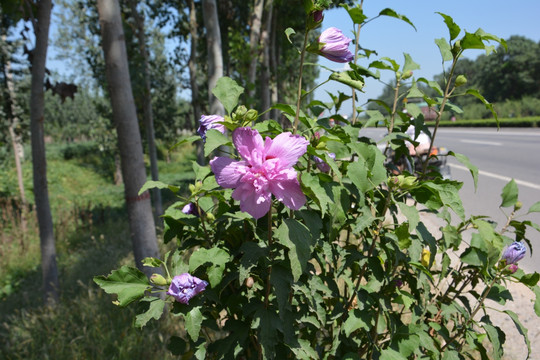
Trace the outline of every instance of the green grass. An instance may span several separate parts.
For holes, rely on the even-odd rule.
[[[108,173],[109,158],[100,165],[92,152],[84,151],[85,147],[80,145],[75,155],[65,160],[65,145],[53,145],[47,147],[49,191],[54,220],[57,254],[61,287],[61,301],[55,308],[42,307],[39,241],[35,213],[31,213],[28,232],[23,239],[17,220],[16,209],[10,208],[10,215],[0,219],[3,228],[0,245],[0,359],[174,359],[166,347],[170,336],[183,333],[179,319],[169,317],[151,322],[141,330],[132,326],[136,310],[133,306],[121,310],[111,302],[115,299],[97,287],[92,280],[95,275],[104,275],[124,264],[133,264],[127,217],[123,200],[123,187],[114,185]],[[159,166],[162,181],[177,185],[184,189],[193,181],[192,164],[195,152],[188,146],[172,153],[170,162],[160,161]],[[19,194],[13,167],[0,173],[0,207],[0,211],[6,210]],[[24,178],[28,199],[33,203],[31,171],[31,164],[28,160],[24,165]],[[172,193],[163,192],[166,202],[174,201]]]

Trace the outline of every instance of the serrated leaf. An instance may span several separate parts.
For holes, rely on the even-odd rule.
[[[514,179],[513,179],[505,185],[502,191],[501,195],[502,201],[500,207],[509,207],[513,206],[517,203],[518,199],[518,188],[516,183]]]
[[[348,71],[334,72],[329,76],[329,80],[334,80],[344,84],[352,87],[358,90],[362,90],[364,86],[364,82],[362,77],[355,72],[350,70],[346,70]]]
[[[459,34],[461,31],[460,27],[454,22],[453,18],[443,13],[439,12],[436,12],[444,18],[444,21],[449,31],[450,36],[450,40],[454,40]]]
[[[333,202],[326,192],[322,185],[320,184],[320,180],[318,176],[305,172],[301,176],[301,181],[302,185],[308,189],[307,195],[315,201],[320,208],[323,216],[326,213],[328,204]]]
[[[207,270],[208,279],[211,286],[213,288],[221,282],[226,265],[230,259],[228,252],[220,248],[215,247],[210,249],[200,248],[192,254],[189,260],[189,271],[192,272],[196,270],[201,265],[209,263],[211,264]]]
[[[92,280],[106,292],[110,294],[117,294],[118,298],[116,303],[120,306],[123,307],[143,297],[146,291],[150,290],[151,286],[148,279],[144,273],[135,268],[124,265],[120,269],[112,271],[109,276],[97,276]]]
[[[443,38],[439,38],[441,39],[436,39],[434,40],[440,51],[443,61],[449,61],[453,60],[453,56],[451,51],[451,47],[447,40]]]
[[[150,303],[147,311],[143,313],[136,316],[135,322],[135,326],[141,328],[145,326],[150,319],[159,320],[162,316],[165,304],[165,301],[159,298],[155,297],[148,297],[141,300],[142,301],[146,301]]]
[[[465,34],[461,40],[460,43],[461,48],[465,50],[466,49],[485,49],[485,45],[483,41],[482,42],[482,37],[476,34],[465,32]]]
[[[226,145],[230,145],[231,143],[230,139],[219,131],[214,129],[209,129],[206,133],[206,141],[204,145],[204,152],[205,156],[209,156],[214,150],[221,146]]]
[[[354,309],[353,311],[349,311],[347,319],[343,325],[343,330],[346,336],[348,337],[354,332],[359,329],[363,329],[367,331],[371,330],[374,325],[374,320],[371,314],[365,312],[358,309]]]
[[[383,15],[386,16],[393,17],[397,19],[401,20],[407,23],[412,26],[415,30],[417,30],[413,23],[405,16],[397,13],[397,12],[392,9],[388,8],[384,9],[379,13],[379,16]]]
[[[311,252],[311,243],[312,239],[309,230],[306,226],[296,220],[288,218],[290,219],[285,219],[276,231],[275,236],[282,245],[289,249],[288,254],[294,281],[298,281],[300,277],[307,268],[307,262],[309,261]]]
[[[527,346],[528,352],[527,357],[528,359],[531,353],[531,345],[528,336],[528,332],[527,328],[524,327],[519,320],[518,315],[513,312],[509,310],[504,310],[503,312],[505,313],[511,318],[515,325],[519,333],[522,335]]]
[[[200,310],[200,307],[195,307],[190,310],[188,314],[185,315],[185,326],[186,330],[193,341],[196,342],[199,337],[201,326],[203,320],[203,316]]]
[[[211,92],[218,98],[225,108],[228,114],[231,114],[235,107],[237,106],[240,95],[244,92],[244,88],[238,85],[236,81],[228,77],[222,77],[218,79],[215,87]]]

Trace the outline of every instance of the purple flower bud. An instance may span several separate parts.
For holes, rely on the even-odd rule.
[[[514,274],[518,269],[518,265],[516,264],[512,264],[508,266],[507,269],[511,274]]]
[[[323,12],[322,10],[318,10],[313,12],[312,13],[313,21],[316,23],[318,23],[322,21],[323,19]]]
[[[206,132],[211,129],[219,130],[221,133],[225,133],[225,125],[218,123],[224,121],[224,118],[218,115],[202,115],[199,121],[200,125],[197,132],[205,142],[206,138]]]
[[[399,279],[395,279],[394,282],[394,283],[397,288],[401,288],[403,285],[403,281]]]
[[[520,242],[514,242],[504,250],[501,261],[502,260],[506,260],[507,265],[508,264],[515,264],[519,261],[525,256],[526,252],[526,247]]]
[[[330,171],[330,165],[328,164],[322,159],[316,156],[313,156],[313,159],[317,167],[321,172],[325,172],[326,173]],[[328,156],[332,158],[333,159],[335,159],[335,154],[333,153],[328,153]]]
[[[352,61],[354,57],[353,53],[348,50],[349,43],[353,40],[344,35],[340,30],[334,27],[331,27],[322,32],[319,38],[319,42],[324,44],[320,50],[320,54],[325,57],[332,61],[342,63],[346,63]]]
[[[179,302],[183,304],[188,304],[189,300],[196,295],[205,290],[205,289],[208,284],[207,282],[191,275],[188,273],[184,273],[174,277],[167,293],[167,294],[172,296]]]
[[[182,208],[182,212],[185,214],[192,215],[199,217],[200,215],[197,206],[193,203],[191,202],[187,204]]]

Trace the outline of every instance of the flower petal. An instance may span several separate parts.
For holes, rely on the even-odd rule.
[[[232,198],[240,201],[240,209],[243,211],[248,213],[256,219],[263,217],[270,210],[272,201],[270,192],[261,191],[257,192],[253,186],[249,183],[245,183],[235,189],[232,194]]]
[[[307,150],[307,146],[309,143],[303,136],[297,135],[293,135],[289,132],[285,132],[280,134],[273,139],[269,138],[266,138],[265,145],[265,159],[273,158],[277,158],[280,160],[281,168],[289,168],[295,165],[298,160]]]
[[[261,136],[258,131],[250,128],[245,127],[243,128],[237,128],[233,133],[233,142],[241,157],[245,160],[250,164],[255,166],[261,164],[261,159],[253,155],[257,154],[260,156],[264,147],[263,140]]]
[[[306,203],[306,198],[301,189],[297,178],[296,171],[291,169],[284,171],[282,171],[280,175],[276,176],[270,184],[271,191],[278,200],[282,202],[291,209],[296,210],[300,209]]]
[[[243,161],[236,161],[230,158],[226,157],[216,157],[210,161],[210,165],[212,170],[215,175],[217,183],[221,186],[225,188],[234,188],[238,186],[240,182],[241,177],[245,174],[246,170],[246,163]]]

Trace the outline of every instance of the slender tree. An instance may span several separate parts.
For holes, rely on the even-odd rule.
[[[212,89],[216,86],[217,80],[223,76],[223,61],[221,39],[221,34],[219,24],[218,14],[215,0],[202,0],[203,10],[203,19],[206,30],[206,34],[208,58],[208,77],[209,105],[210,113],[217,115],[224,115],[225,111],[223,106],[213,94]]]
[[[255,86],[257,66],[259,62],[259,40],[261,36],[262,20],[263,13],[264,7],[264,0],[254,0],[253,11],[251,16],[250,27],[250,36],[249,40],[250,52],[250,62],[248,72],[248,93],[250,98],[253,98],[255,95]]]
[[[106,76],[109,87],[114,121],[117,130],[122,172],[125,184],[125,194],[128,212],[132,242],[136,265],[149,276],[152,271],[149,267],[142,267],[142,260],[146,257],[158,257],[158,250],[155,229],[155,225],[148,191],[138,195],[140,189],[146,181],[146,176],[141,139],[131,85],[124,35],[118,0],[98,0],[97,5],[102,36],[102,44],[105,57]]]
[[[56,304],[59,299],[59,285],[55,242],[48,190],[47,177],[47,169],[44,138],[44,81],[52,3],[51,0],[40,0],[37,5],[36,17],[32,19],[35,36],[35,47],[33,51],[31,74],[30,114],[34,194],[39,227],[42,266],[43,296],[45,304]]]
[[[155,137],[153,111],[152,106],[151,83],[149,57],[146,42],[144,13],[137,10],[137,1],[130,0],[130,4],[132,15],[135,21],[136,32],[139,44],[139,49],[142,57],[143,79],[144,83],[143,90],[143,113],[148,145],[148,150],[149,154],[152,180],[159,181],[159,174],[157,162],[157,154]],[[158,187],[152,190],[156,218],[161,224],[160,217],[163,213],[161,191]]]

